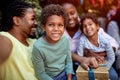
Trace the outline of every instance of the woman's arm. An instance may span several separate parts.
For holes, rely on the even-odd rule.
[[[84,56],[89,57],[95,57],[99,64],[100,63],[104,63],[105,62],[106,52],[107,51],[99,52],[93,52],[93,51],[88,49],[84,49]]]
[[[72,53],[72,57],[73,61],[79,62],[84,69],[89,70],[89,66],[90,66],[94,68],[98,68],[98,64],[95,58],[94,57],[90,57],[86,58],[88,57],[83,57],[76,54],[77,53]]]

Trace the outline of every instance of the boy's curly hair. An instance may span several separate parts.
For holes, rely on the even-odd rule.
[[[46,24],[47,18],[53,15],[62,16],[64,20],[64,24],[66,27],[67,23],[68,19],[67,20],[67,15],[65,11],[62,6],[61,6],[58,4],[51,4],[46,6],[45,6],[42,11],[41,14],[40,19],[41,17],[41,24],[44,25]]]

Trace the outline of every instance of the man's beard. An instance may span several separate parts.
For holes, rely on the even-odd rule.
[[[31,35],[32,34],[27,35],[29,36],[29,38],[35,39],[36,38],[36,34],[35,33]]]

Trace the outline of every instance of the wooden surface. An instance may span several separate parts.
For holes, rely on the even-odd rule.
[[[94,69],[94,72],[95,80],[108,80],[108,76],[109,78],[108,73],[108,68],[106,67],[100,67],[96,69]],[[77,80],[89,80],[88,77],[88,71],[83,69],[81,66],[79,66],[76,72]]]

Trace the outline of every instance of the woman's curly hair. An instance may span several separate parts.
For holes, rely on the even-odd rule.
[[[64,24],[66,27],[67,23],[68,19],[67,20],[67,15],[65,11],[62,6],[61,6],[57,4],[52,4],[45,6],[42,11],[41,14],[40,19],[41,17],[41,24],[44,25],[45,25],[48,18],[49,17],[53,15],[62,16],[64,20]]]

